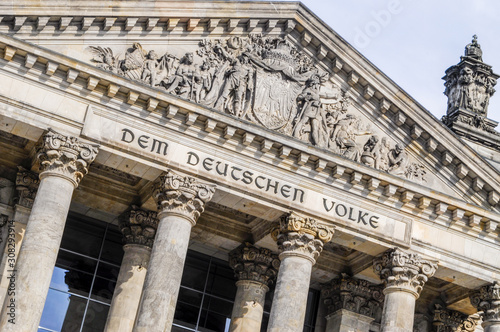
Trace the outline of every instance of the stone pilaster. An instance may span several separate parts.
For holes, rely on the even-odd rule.
[[[249,243],[246,243],[232,251],[229,255],[229,264],[234,271],[237,278],[237,291],[232,312],[230,330],[232,332],[245,332],[260,331],[266,294],[270,286],[275,282],[280,263],[278,256],[268,249],[255,247]]]
[[[27,225],[25,234],[14,273],[16,281],[16,291],[14,296],[5,298],[0,325],[0,331],[36,331],[40,320],[60,244],[73,191],[87,172],[90,164],[96,157],[98,150],[98,146],[82,143],[78,138],[65,136],[50,130],[43,137],[41,145],[38,150],[37,157],[40,170],[40,182]],[[6,306],[11,303],[11,307]]]
[[[496,281],[491,284],[481,287],[479,291],[470,296],[470,300],[472,305],[476,307],[480,313],[483,321],[482,326],[485,332],[500,332],[500,284]]]
[[[280,225],[272,230],[272,236],[277,242],[280,253],[279,257],[281,261],[280,269],[278,275],[272,309],[271,309],[268,332],[285,331],[289,332],[302,331],[303,327],[312,267],[315,263],[325,243],[331,240],[333,236],[333,228],[328,227],[318,224],[315,219],[298,215],[291,211],[280,219]]]
[[[376,274],[378,274],[385,284],[384,294],[385,298],[381,326],[382,331],[387,332],[411,332],[413,329],[413,320],[414,316],[415,302],[428,278],[435,274],[437,267],[437,263],[422,259],[419,255],[406,252],[398,248],[386,251],[381,257],[374,260],[373,268]]]
[[[331,332],[335,331],[346,332],[350,331],[359,332],[368,332],[371,323],[381,311],[384,298],[381,286],[374,285],[367,281],[359,279],[355,279],[346,274],[341,274],[339,277],[334,279],[322,289],[322,297],[324,302],[328,309],[327,316],[327,323],[326,332]]]
[[[474,317],[466,315],[462,313],[455,311],[446,309],[437,304],[434,312],[433,325],[433,331],[438,332],[474,332],[478,323],[478,319]]]
[[[19,165],[15,184],[16,194],[14,198],[14,214],[13,219],[8,222],[10,226],[5,230],[7,231],[5,245],[2,255],[0,266],[0,303],[3,303],[10,283],[9,275],[14,266],[8,263],[17,261],[19,250],[20,250],[26,227],[26,224],[29,217],[40,181],[37,173],[31,172],[20,166]]]
[[[215,186],[201,183],[196,179],[191,177],[184,177],[177,175],[170,170],[164,175],[160,176],[154,185],[153,194],[158,206],[158,213],[159,223],[155,241],[153,245],[149,267],[144,286],[142,298],[135,326],[133,331],[140,332],[170,331],[172,324],[186,255],[190,236],[191,228],[195,225],[198,218],[203,211],[206,203],[210,201],[215,191]]]
[[[134,207],[119,218],[119,227],[123,235],[124,248],[124,254],[113,297],[105,328],[105,332],[131,332],[133,328],[137,312],[139,305],[150,258],[152,247],[158,224],[158,220],[156,212],[142,210],[136,207]]]

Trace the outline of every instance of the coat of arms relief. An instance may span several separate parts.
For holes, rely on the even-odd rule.
[[[159,55],[153,50],[146,50],[138,43],[134,43],[123,56],[116,56],[109,47],[88,47],[98,67],[163,90],[169,93],[252,122],[271,130],[286,134],[372,167],[419,182],[425,181],[426,172],[423,165],[410,161],[403,145],[399,143],[395,144],[375,128],[352,107],[350,99],[330,78],[330,74],[319,69],[309,57],[283,38],[258,35],[250,35],[246,37],[232,37],[224,39],[207,39],[200,42],[196,52],[188,52],[181,56],[169,53]]]

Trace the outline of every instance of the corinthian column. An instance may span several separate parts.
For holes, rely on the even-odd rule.
[[[35,198],[16,266],[16,273],[15,294],[6,297],[1,315],[0,331],[36,331],[38,327],[56,260],[73,192],[83,177],[88,171],[88,166],[95,158],[99,148],[93,145],[81,143],[77,138],[64,136],[50,130],[43,138],[42,144],[38,151],[37,156],[40,166],[40,184]]]
[[[438,332],[452,332],[456,331],[465,332],[474,332],[478,323],[479,318],[477,317],[469,316],[459,312],[451,310],[448,310],[436,303],[435,308],[433,322],[433,331]]]
[[[328,309],[327,319],[326,332],[368,332],[372,322],[380,312],[384,297],[380,286],[373,285],[367,281],[353,278],[345,274],[341,274],[339,277],[334,279],[322,289],[322,297]]]
[[[280,218],[280,225],[272,231],[272,235],[277,243],[280,252],[279,256],[281,263],[275,290],[268,328],[268,332],[301,332],[303,328],[312,268],[323,248],[324,243],[330,241],[333,235],[333,228],[326,227],[318,224],[315,219],[301,216],[292,212]]]
[[[381,332],[412,332],[413,330],[415,303],[426,281],[436,272],[437,266],[436,262],[424,260],[418,255],[405,252],[397,248],[386,251],[380,258],[374,260],[373,269],[385,283],[385,288],[383,292],[385,296],[381,327]]]
[[[480,313],[482,317],[483,321],[482,326],[485,332],[500,332],[500,286],[496,280],[495,282],[489,285],[481,287],[479,291],[473,294],[470,298],[472,305],[476,307]]]
[[[270,250],[263,248],[257,248],[249,243],[246,243],[231,252],[229,256],[229,265],[233,268],[238,279],[236,283],[237,287],[237,291],[234,303],[231,319],[230,332],[249,332],[260,331],[261,327],[265,298],[270,285],[275,282],[280,263],[278,256],[274,254]]]
[[[160,176],[154,187],[153,195],[157,202],[159,223],[156,237],[152,249],[151,258],[144,286],[142,299],[134,329],[135,332],[167,332],[171,330],[183,269],[188,247],[191,229],[196,223],[197,219],[204,210],[205,205],[212,197],[215,191],[215,186],[200,183],[193,177],[181,177],[168,170],[167,175]]]
[[[105,332],[131,332],[133,328],[140,301],[145,278],[148,266],[152,247],[158,224],[157,213],[150,211],[145,211],[134,207],[119,218],[119,228],[123,234],[124,250],[124,254],[113,297],[109,313],[108,314]]]

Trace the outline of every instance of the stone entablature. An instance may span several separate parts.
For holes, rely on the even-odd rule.
[[[478,318],[472,316],[466,315],[457,311],[449,310],[444,308],[440,305],[435,305],[434,315],[433,322],[433,331],[438,332],[471,332],[475,331],[479,321]]]
[[[162,219],[162,214],[167,213],[180,215],[186,218],[194,225],[200,215],[204,210],[205,204],[210,201],[215,191],[215,185],[201,184],[196,178],[185,176],[185,177],[175,174],[172,170],[168,170],[164,175],[160,176],[158,180],[154,183],[153,195],[158,205],[158,218]]]
[[[478,292],[474,293],[470,297],[471,304],[479,310],[484,322],[482,323],[493,322],[500,324],[500,284],[496,281],[491,284],[481,287]]]
[[[375,285],[365,280],[353,278],[343,272],[340,276],[334,279],[329,283],[323,286],[321,293],[324,302],[328,309],[328,314],[332,314],[339,310],[343,309],[348,310],[361,315],[375,318],[381,312],[384,298],[383,289],[380,285]]]
[[[56,174],[72,181],[76,188],[84,175],[88,174],[88,167],[96,157],[98,152],[98,145],[82,143],[78,138],[70,136],[65,136],[50,130],[43,136],[43,140],[41,146],[38,150],[37,154],[37,158],[39,162],[40,178],[52,174]]]
[[[386,251],[381,257],[374,260],[373,265],[374,272],[384,281],[385,285],[384,294],[393,290],[405,290],[411,293],[418,298],[422,289],[427,280],[434,275],[437,269],[437,262],[422,259],[418,254],[408,253],[398,248]]]
[[[280,224],[271,230],[271,235],[277,243],[280,254],[280,258],[287,256],[300,256],[308,259],[315,263],[323,248],[323,245],[331,240],[334,232],[334,228],[320,225],[315,219],[299,215],[294,212],[291,212],[284,215],[280,218]]]
[[[137,93],[131,89],[125,96],[117,93],[122,86],[127,84],[125,80],[110,76],[109,81],[118,83],[102,83],[96,77],[107,75],[87,65],[80,63],[80,68],[85,68],[87,77],[82,88],[99,91],[103,84],[105,89],[103,94],[126,103],[130,103],[158,112],[166,112],[166,119],[180,121],[190,126],[195,123],[199,115],[207,116],[201,131],[220,133],[228,143],[230,139],[240,140],[246,146],[257,147],[259,152],[275,154],[283,160],[295,161],[299,166],[310,167],[319,172],[331,172],[333,177],[342,181],[346,179],[353,184],[360,182],[361,178],[368,176],[370,180],[363,184],[370,191],[380,190],[379,184],[381,180],[388,182],[386,186],[382,188],[385,196],[390,197],[397,196],[405,205],[414,200],[413,196],[417,194],[425,196],[419,198],[415,204],[416,208],[446,215],[449,206],[458,207],[450,217],[453,224],[458,220],[465,220],[461,216],[468,216],[468,223],[471,228],[479,226],[493,232],[496,226],[496,216],[486,211],[480,211],[469,205],[464,204],[449,197],[445,199],[436,196],[432,190],[425,190],[418,186],[414,186],[407,182],[398,181],[377,172],[371,172],[342,158],[326,157],[323,153],[307,151],[298,144],[282,145],[278,136],[250,133],[245,125],[238,121],[234,122],[229,119],[211,118],[208,112],[203,112],[200,108],[196,109],[181,100],[176,101],[182,108],[170,104],[175,100],[167,94],[157,95],[146,87],[137,85]],[[71,69],[72,64],[60,56],[56,55],[49,51],[45,51],[37,55],[36,63],[45,63],[43,75],[53,75],[56,70],[60,73],[59,61],[70,69],[62,75],[72,82],[71,87],[76,87],[83,82],[75,79],[81,74],[79,70]],[[19,41],[11,40],[12,46],[7,46],[5,56],[9,61],[20,57],[13,58],[18,48],[29,54],[34,54],[35,50]],[[479,191],[484,190],[484,182],[477,178],[474,182],[474,188]],[[499,198],[494,191],[490,191],[488,197],[491,204],[496,204]],[[461,176],[465,176],[470,170],[466,167],[461,167]],[[141,99],[142,105],[138,99],[139,95],[153,96],[146,100]],[[244,128],[244,135],[239,134],[238,127]],[[455,157],[448,153],[446,160],[451,160]],[[331,167],[330,159],[335,161],[335,165]],[[434,200],[443,203],[435,205]],[[406,188],[402,193],[399,188]],[[357,171],[348,174],[352,169]],[[152,109],[148,107],[155,104]]]
[[[234,271],[236,276],[239,281],[246,280],[257,282],[270,287],[275,281],[278,273],[280,262],[277,254],[274,254],[271,250],[263,248],[258,248],[248,243],[246,243],[229,253],[229,265]]]
[[[157,213],[153,211],[148,211],[140,209],[137,207],[133,207],[118,219],[119,227],[123,235],[123,240],[124,244],[137,244],[146,246],[150,248],[152,247],[158,225]]]

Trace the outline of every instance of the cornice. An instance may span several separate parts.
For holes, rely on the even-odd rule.
[[[272,160],[280,159],[283,163],[293,164],[299,174],[318,173],[318,178],[329,179],[328,183],[341,188],[347,184],[361,186],[364,193],[375,194],[375,202],[380,196],[401,203],[400,208],[414,215],[416,209],[423,216],[435,213],[443,219],[436,221],[451,227],[476,229],[472,233],[482,231],[495,231],[499,220],[498,214],[473,204],[464,202],[456,198],[378,170],[362,165],[325,150],[311,146],[301,141],[278,133],[269,131],[256,125],[201,106],[116,75],[87,64],[6,35],[0,35],[0,46],[4,60],[27,68],[27,72],[21,72],[20,75],[44,75],[66,81],[67,85],[72,87],[72,94],[82,90],[91,91],[85,97],[89,103],[99,106],[98,102],[104,95],[110,98],[109,106],[127,104],[134,108],[162,115],[169,121],[181,123],[186,126],[218,136],[227,142],[232,138],[241,144],[260,153],[260,157],[253,156],[272,165]],[[497,238],[493,232],[492,237]]]

